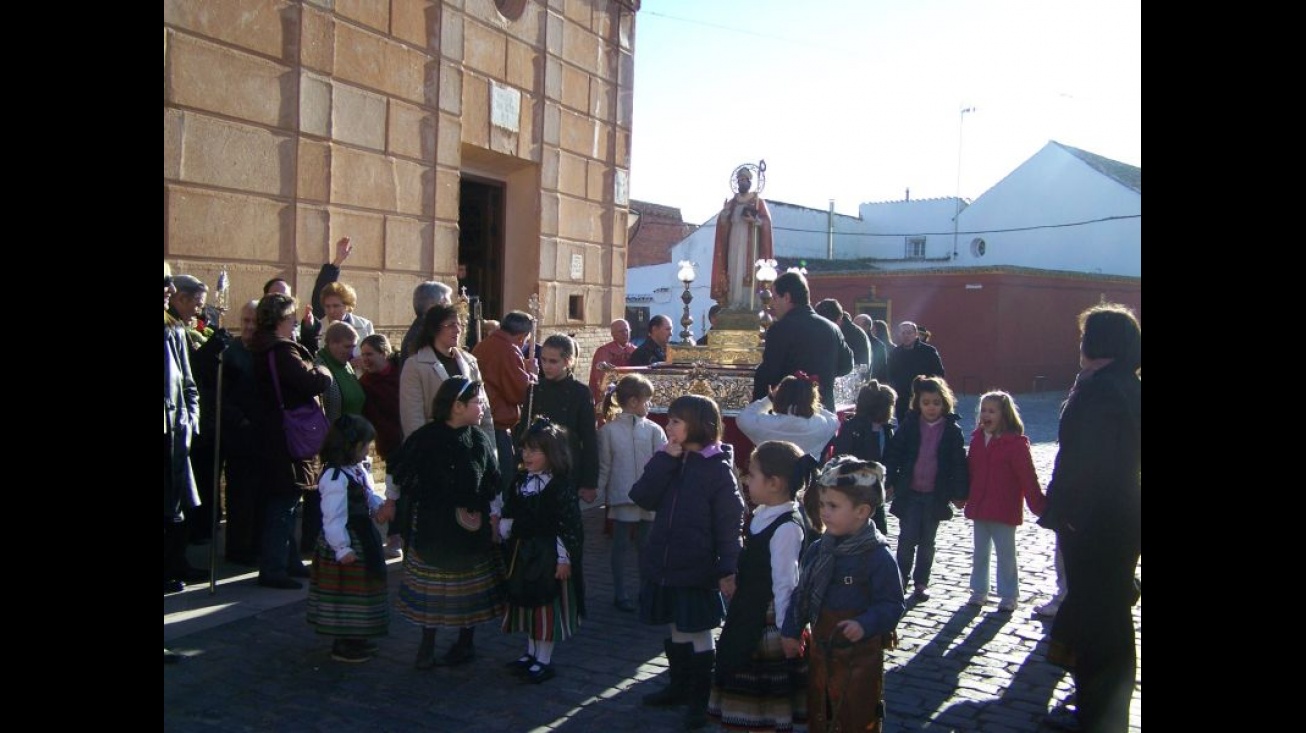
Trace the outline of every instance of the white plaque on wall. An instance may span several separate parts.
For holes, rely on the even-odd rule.
[[[491,84],[491,120],[494,125],[512,132],[519,131],[521,93],[517,89],[496,84]]]
[[[571,279],[576,280],[582,279],[584,271],[584,258],[582,254],[572,254],[570,262],[570,275]]]
[[[629,201],[628,197],[629,175],[627,171],[618,169],[615,173],[614,180],[614,199],[617,206],[629,206]]]

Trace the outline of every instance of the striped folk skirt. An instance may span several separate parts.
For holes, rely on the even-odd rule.
[[[400,614],[409,621],[423,627],[464,628],[500,618],[505,610],[504,573],[500,554],[496,551],[487,552],[482,560],[467,570],[451,571],[426,563],[413,548],[405,550],[403,565],[404,575],[399,590],[397,604]]]
[[[362,543],[354,530],[349,528],[350,540],[358,559],[347,566],[336,561],[334,552],[323,536],[319,536],[315,549],[307,605],[307,621],[315,627],[318,634],[346,638],[358,638],[384,636],[388,633],[389,613],[387,576],[369,573]]]
[[[733,731],[775,731],[782,733],[794,730],[794,723],[804,723],[807,717],[806,662],[801,659],[787,659],[784,655],[780,632],[775,622],[775,610],[772,602],[766,613],[766,626],[748,667],[728,675],[719,675],[714,684],[708,704],[708,713],[723,729]]]
[[[505,633],[519,632],[528,634],[530,638],[540,641],[554,642],[570,638],[580,626],[575,586],[571,579],[559,581],[559,591],[554,600],[547,604],[536,607],[519,606],[510,602],[502,623],[502,628]]]

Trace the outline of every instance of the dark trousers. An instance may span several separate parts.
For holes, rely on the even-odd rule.
[[[261,551],[259,561],[259,576],[265,579],[286,578],[292,565],[301,565],[293,537],[295,512],[300,500],[300,495],[281,492],[266,495],[264,506],[264,521]]]
[[[895,516],[899,517],[899,533],[896,557],[905,586],[910,579],[915,585],[923,587],[928,585],[935,553],[935,540],[940,520],[936,518],[933,495],[905,489],[898,492],[894,503],[902,502],[902,506],[895,506]]]
[[[186,523],[190,541],[200,542],[212,539],[212,523],[213,513],[217,508],[216,495],[214,483],[214,443],[212,437],[201,434],[195,438],[190,450],[190,457],[193,474],[200,499],[200,505],[187,512]]]
[[[517,468],[518,459],[510,430],[495,428],[496,449],[498,453],[498,461],[501,474],[501,482],[500,486],[502,495],[506,497],[511,489]]]
[[[877,507],[872,517],[873,523],[880,532],[887,537],[888,533],[887,517],[884,505]]]
[[[265,515],[261,497],[263,492],[259,484],[259,462],[257,458],[240,455],[231,455],[225,460],[226,496],[225,558],[243,564],[252,564],[257,561],[260,551]]]
[[[1058,534],[1065,560],[1068,592],[1059,612],[1054,635],[1069,641],[1074,657],[1073,670],[1078,718],[1085,731],[1115,733],[1128,730],[1129,712],[1136,675],[1136,652],[1132,605],[1136,601],[1134,575],[1139,555],[1114,538],[1085,538],[1070,534]]]
[[[308,491],[303,494],[300,541],[299,548],[302,553],[311,553],[315,551],[317,540],[322,530],[322,520],[320,494],[316,491]]]
[[[164,582],[183,579],[189,567],[186,557],[186,550],[188,543],[188,535],[184,521],[164,517],[164,544],[163,577]]]

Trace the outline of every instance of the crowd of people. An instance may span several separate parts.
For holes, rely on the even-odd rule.
[[[186,544],[207,541],[217,495],[210,466],[225,466],[226,557],[258,568],[258,584],[276,590],[309,587],[308,618],[341,663],[371,660],[393,609],[422,630],[414,667],[465,665],[475,659],[475,628],[489,622],[526,637],[522,656],[506,662],[509,672],[537,685],[555,677],[554,646],[578,633],[587,611],[580,506],[601,501],[612,524],[613,606],[667,630],[668,685],[643,700],[653,706],[684,705],[687,730],[714,722],[732,730],[786,730],[805,720],[811,729],[879,730],[883,724],[884,653],[908,604],[928,600],[937,528],[959,508],[974,527],[968,604],[984,606],[995,592],[999,613],[1017,609],[1020,583],[1014,536],[1025,506],[1056,534],[1065,596],[1037,611],[1055,616],[1050,659],[1074,673],[1077,713],[1054,722],[1091,731],[1124,729],[1136,667],[1130,607],[1139,598],[1133,572],[1141,552],[1141,328],[1129,309],[1104,304],[1081,315],[1081,372],[1062,411],[1058,460],[1046,491],[1040,486],[1015,399],[1002,390],[983,394],[968,441],[938,353],[915,322],[900,323],[894,344],[883,321],[849,315],[832,299],[812,306],[806,278],[792,271],[775,280],[772,324],[755,377],[754,400],[736,420],[754,446],[741,482],[718,404],[689,394],[672,400],[663,426],[649,418],[654,384],[635,372],[604,388],[600,368],[664,362],[671,321],[650,323],[650,339],[636,349],[625,320],[612,323],[613,342],[598,349],[587,384],[574,376],[578,345],[566,334],[552,334],[534,349],[535,318],[514,310],[470,352],[462,347],[464,324],[446,285],[425,282],[414,291],[415,320],[398,351],[355,309],[355,290],[337,279],[353,245],[345,237],[319,275],[312,306],[302,311],[284,279],[269,281],[261,299],[241,305],[239,339],[205,318],[205,284],[165,269],[165,594],[208,576],[185,562]],[[870,367],[852,416],[836,416],[832,384],[859,363]],[[388,598],[384,560],[403,554],[398,598]],[[321,419],[310,451],[299,441],[306,406]],[[632,549],[641,572],[634,598],[624,568]],[[384,493],[373,485],[373,455],[386,462]],[[435,651],[439,628],[458,632],[443,654]],[[897,519],[897,536],[890,538],[885,506]]]

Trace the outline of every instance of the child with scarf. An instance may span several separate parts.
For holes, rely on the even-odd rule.
[[[818,480],[820,488],[820,518],[825,533],[802,554],[799,578],[782,627],[782,643],[787,657],[801,655],[803,631],[810,625],[809,668],[807,712],[810,731],[829,730],[832,722],[837,730],[881,731],[883,726],[884,649],[893,647],[895,626],[906,608],[897,565],[884,537],[870,521],[875,508],[884,502],[884,469],[880,464],[840,455],[829,462]]]

